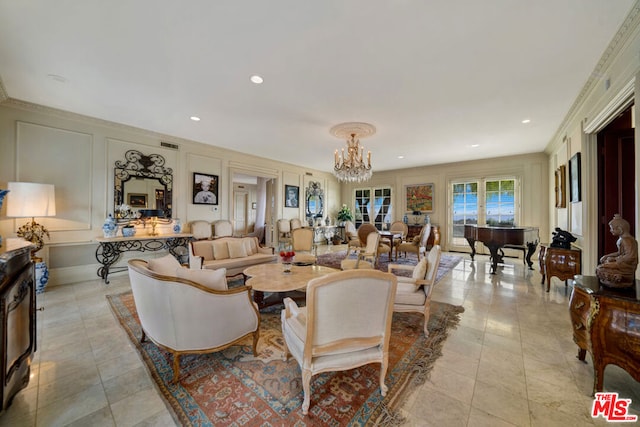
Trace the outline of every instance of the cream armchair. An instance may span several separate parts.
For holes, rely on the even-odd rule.
[[[359,248],[358,256],[357,259],[343,259],[341,262],[341,270],[356,269],[371,269],[375,268],[377,261],[380,236],[377,232],[372,232],[367,235],[366,247]]]
[[[392,311],[397,283],[395,275],[374,270],[352,270],[334,273],[309,281],[306,292],[306,307],[298,307],[294,301],[289,298],[284,299],[285,308],[281,313],[282,330],[286,345],[285,360],[290,353],[301,367],[304,398],[302,408],[303,414],[307,414],[310,406],[311,386],[311,377],[322,372],[347,370],[372,363],[380,363],[379,382],[382,396],[386,396],[387,388],[385,378],[388,365],[388,350],[392,317]]]
[[[166,257],[155,262],[158,266],[154,271],[148,267],[153,263],[137,259],[128,261],[128,270],[136,308],[142,329],[141,341],[148,337],[161,348],[173,353],[173,383],[179,379],[180,355],[194,353],[199,354],[216,352],[235,344],[253,335],[253,354],[257,357],[257,345],[259,337],[260,316],[256,306],[252,303],[250,287],[243,286],[227,290],[224,268],[219,270],[193,270],[173,265],[170,259]]]
[[[214,238],[228,237],[233,235],[233,225],[231,221],[227,220],[218,220],[213,223],[213,228],[214,232],[213,237]]]
[[[404,252],[406,257],[406,253],[409,252],[416,253],[419,261],[421,255],[426,255],[426,248],[428,239],[431,233],[431,224],[425,224],[421,230],[420,234],[411,241],[404,242],[398,245],[396,251],[396,256],[400,252]]]
[[[316,246],[314,242],[314,230],[310,228],[294,228],[291,233],[292,248],[295,253],[295,262],[309,262],[315,264],[317,259],[316,254]]]
[[[391,273],[395,270],[412,270],[412,277],[398,277],[398,283],[393,310],[397,312],[416,312],[424,314],[424,330],[425,336],[428,336],[428,322],[430,314],[430,308],[431,296],[434,285],[441,256],[441,246],[435,245],[429,252],[428,256],[421,259],[416,266],[412,266],[395,264],[389,264],[387,272]]]
[[[392,251],[395,247],[396,251],[396,258],[398,254],[397,252],[397,248],[401,243],[405,241],[408,234],[408,225],[401,221],[394,221],[390,226],[388,231],[394,233],[398,233],[402,234],[401,240],[394,239]],[[388,238],[382,238],[381,243],[391,247],[391,240]]]
[[[279,219],[276,224],[277,225],[278,245],[279,248],[290,245],[291,243],[291,227],[290,220],[286,219]]]
[[[360,241],[356,227],[352,221],[345,221],[345,238],[347,242],[348,247],[347,248],[347,256],[348,256],[352,248],[359,248],[363,246]]]

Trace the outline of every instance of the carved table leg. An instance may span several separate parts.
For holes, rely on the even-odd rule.
[[[581,348],[580,347],[577,356],[575,357],[579,358],[577,359],[585,363],[587,363],[585,359],[586,355],[586,350]]]
[[[535,243],[527,243],[527,249],[528,249],[526,257],[526,261],[528,265],[530,270],[533,270],[533,266],[532,268],[533,263],[531,260],[532,255],[534,254],[537,246],[537,242],[533,242]]]

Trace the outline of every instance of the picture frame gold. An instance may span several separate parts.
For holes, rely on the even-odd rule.
[[[566,208],[566,165],[562,165],[556,169],[555,174],[555,208]]]

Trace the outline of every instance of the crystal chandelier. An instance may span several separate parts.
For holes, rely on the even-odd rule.
[[[367,151],[366,162],[364,156],[364,148],[360,144],[359,138],[369,136],[374,134],[376,130],[374,126],[368,123],[352,122],[347,122],[335,126],[331,128],[330,133],[335,136],[341,138],[346,139],[347,151],[343,148],[341,155],[336,149],[334,154],[335,158],[334,169],[334,173],[339,181],[358,182],[368,181],[372,177],[371,162],[371,152]]]

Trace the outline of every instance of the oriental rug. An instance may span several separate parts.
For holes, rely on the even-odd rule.
[[[438,270],[436,276],[436,284],[462,260],[461,256],[442,254]],[[316,263],[319,265],[340,269],[340,264],[347,254],[345,250],[326,254],[318,255]],[[416,265],[418,262],[417,255],[408,253],[406,256],[401,256],[396,260],[390,262],[394,264],[411,265]],[[388,271],[389,258],[387,254],[384,254],[379,257],[376,268],[384,272]],[[396,270],[393,273],[399,276],[410,276],[412,272],[408,271]],[[356,255],[351,252],[350,258],[355,259]]]
[[[312,394],[309,415],[303,416],[301,409],[303,397],[300,367],[291,356],[287,362],[283,360],[284,341],[281,332],[279,313],[262,313],[257,358],[252,355],[250,339],[220,352],[201,355],[184,355],[181,359],[181,377],[177,384],[170,384],[173,375],[171,354],[159,348],[149,340],[140,343],[141,330],[132,293],[128,292],[107,297],[114,314],[139,352],[159,391],[178,424],[186,426],[357,426],[376,425],[395,426],[403,422],[399,410],[408,394],[427,379],[435,361],[439,357],[449,329],[457,325],[464,308],[432,301],[428,338],[424,338],[422,315],[415,313],[394,313],[390,343],[389,365],[386,381],[389,390],[386,397],[381,396],[379,388],[379,364],[373,364],[346,371],[325,373],[314,376],[311,384]]]

